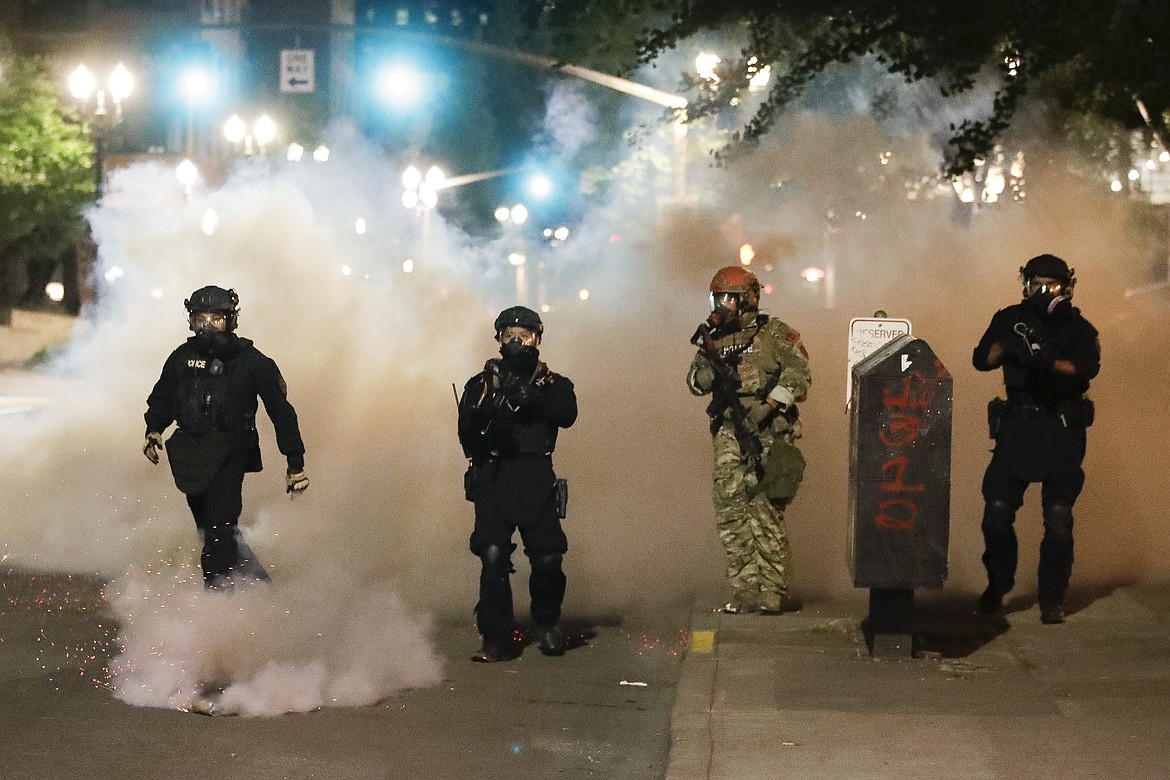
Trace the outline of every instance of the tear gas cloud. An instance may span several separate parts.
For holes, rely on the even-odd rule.
[[[21,566],[98,572],[111,579],[111,603],[123,624],[123,697],[166,707],[192,674],[217,671],[225,607],[197,587],[198,541],[187,507],[165,471],[140,456],[144,402],[168,353],[187,335],[182,300],[205,283],[234,287],[241,297],[240,332],[279,363],[301,420],[312,487],[296,502],[288,501],[270,424],[259,415],[266,470],[246,479],[242,528],[275,583],[238,601],[253,629],[228,628],[224,646],[265,661],[232,680],[239,712],[265,712],[368,700],[438,677],[424,612],[472,617],[479,562],[466,550],[472,512],[463,498],[453,392],[495,352],[491,324],[497,310],[517,302],[511,239],[475,240],[430,214],[427,231],[401,206],[395,166],[356,140],[335,150],[327,165],[240,169],[224,187],[182,199],[171,171],[144,165],[120,172],[92,220],[98,245],[99,300],[52,368],[60,376],[53,408],[33,417],[3,419],[3,557]],[[795,552],[796,590],[807,597],[853,593],[845,561],[848,429],[844,406],[848,319],[882,310],[910,320],[956,377],[949,589],[976,593],[982,586],[979,483],[989,456],[983,405],[1001,389],[998,377],[971,369],[970,353],[995,309],[1019,300],[1016,270],[1031,255],[1054,252],[1078,269],[1077,303],[1101,331],[1105,367],[1093,388],[1099,422],[1090,430],[1086,489],[1078,505],[1076,587],[1166,576],[1170,543],[1157,527],[1168,494],[1155,449],[1168,433],[1157,392],[1167,381],[1164,292],[1126,298],[1124,290],[1143,284],[1153,249],[1103,183],[1069,180],[1058,148],[1029,170],[1028,199],[964,216],[951,197],[907,199],[906,179],[938,168],[939,153],[922,134],[885,135],[873,118],[792,114],[755,148],[720,167],[690,166],[691,205],[656,204],[647,192],[595,206],[565,245],[543,255],[544,277],[530,246],[528,304],[536,305],[542,277],[549,306],[542,358],[576,384],[582,415],[561,437],[555,463],[570,484],[567,617],[621,614],[700,594],[717,604],[725,578],[710,499],[710,446],[702,400],[691,397],[682,382],[694,349],[686,341],[706,312],[706,287],[715,269],[737,261],[739,245],[751,241],[758,253],[752,269],[774,289],[761,306],[801,331],[812,358],[814,387],[803,408],[807,481],[786,514]],[[1022,592],[1027,592],[1039,545],[1039,499],[1034,490],[1020,514]],[[556,112],[557,137],[585,138],[589,116],[578,101],[564,99]],[[389,634],[412,651],[410,667],[385,671],[373,651]],[[266,705],[271,680],[301,678],[297,701]],[[805,264],[830,267],[832,285],[804,283],[797,274]],[[160,664],[149,664],[150,647],[174,647]],[[219,217],[211,236],[200,228],[209,208]],[[318,626],[343,621],[336,636]]]

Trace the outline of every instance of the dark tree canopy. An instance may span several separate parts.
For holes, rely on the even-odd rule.
[[[7,56],[0,40],[0,314],[16,295],[15,283],[31,265],[53,263],[74,247],[83,227],[81,208],[92,201],[96,186],[93,165],[94,148],[86,129],[61,106],[59,85],[49,77],[46,64],[40,60]]]
[[[931,78],[945,95],[956,95],[972,88],[979,79],[995,79],[995,98],[989,115],[951,126],[946,171],[954,175],[971,169],[978,158],[986,157],[1011,124],[1024,98],[1040,100],[1058,111],[1113,121],[1129,127],[1147,126],[1158,138],[1164,138],[1170,109],[1170,4],[1162,0],[985,0],[976,3],[969,0],[852,0],[561,0],[546,8],[550,43],[565,60],[593,58],[595,63],[628,69],[655,58],[691,36],[711,30],[737,30],[748,42],[738,60],[721,64],[719,89],[708,93],[688,109],[691,117],[710,112],[747,87],[749,58],[771,66],[773,77],[759,110],[733,141],[750,141],[769,131],[779,112],[799,98],[813,80],[831,66],[870,56],[910,82]],[[610,32],[640,29],[633,57]]]

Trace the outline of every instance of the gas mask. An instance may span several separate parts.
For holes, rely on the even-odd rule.
[[[710,304],[711,312],[706,323],[713,334],[724,335],[740,329],[739,313],[742,305],[740,294],[735,292],[711,292],[710,297]]]
[[[1025,281],[1023,291],[1024,298],[1043,316],[1050,317],[1071,308],[1071,300],[1073,289],[1073,281],[1041,277],[1036,277]]]
[[[499,337],[501,342],[500,353],[506,366],[514,373],[521,375],[531,375],[536,368],[539,357],[539,350],[537,346],[539,338],[536,333],[520,327],[510,327],[503,331]]]

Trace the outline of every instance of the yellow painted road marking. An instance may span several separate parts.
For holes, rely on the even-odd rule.
[[[697,630],[692,632],[691,641],[691,652],[696,653],[710,653],[713,649],[715,637],[715,631],[709,630]]]

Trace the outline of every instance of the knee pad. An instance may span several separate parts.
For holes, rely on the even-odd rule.
[[[1053,502],[1042,506],[1043,521],[1046,528],[1057,532],[1071,533],[1073,522],[1073,508],[1071,504],[1064,502]]]
[[[1006,501],[998,499],[986,501],[983,524],[985,529],[990,521],[993,525],[1006,524],[1010,525],[1014,520],[1017,509],[1017,507]]]
[[[563,557],[561,553],[550,553],[547,554],[530,557],[531,566],[534,571],[553,572],[560,571],[562,561]]]
[[[497,545],[488,545],[482,549],[479,556],[481,560],[484,574],[489,575],[506,576],[512,572],[510,557],[511,552],[508,548]]]

